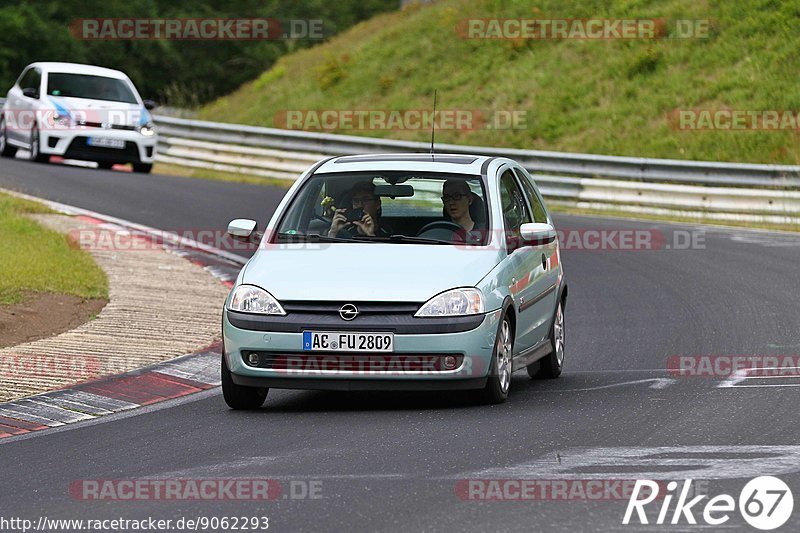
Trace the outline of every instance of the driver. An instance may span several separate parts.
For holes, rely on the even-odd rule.
[[[95,83],[95,86],[97,94],[96,98],[103,100],[110,100],[114,101],[119,99],[116,83],[112,79],[104,77],[98,77]]]
[[[380,218],[381,204],[380,197],[375,194],[375,185],[370,181],[362,181],[355,184],[350,191],[353,209],[363,208],[363,215],[360,220],[347,220],[347,209],[337,209],[334,214],[328,236],[336,237],[341,230],[355,227],[358,234],[370,236],[388,237],[392,234],[385,228],[381,226]]]

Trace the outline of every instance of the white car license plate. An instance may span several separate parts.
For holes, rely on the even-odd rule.
[[[88,145],[96,147],[110,148],[121,149],[125,148],[125,141],[121,139],[99,138],[89,137],[87,141]]]
[[[325,332],[303,331],[303,351],[366,352],[394,352],[393,333],[336,332]]]

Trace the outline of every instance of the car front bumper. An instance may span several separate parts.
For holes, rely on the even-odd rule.
[[[239,328],[230,323],[227,311],[223,311],[223,337],[224,355],[234,383],[244,386],[296,389],[343,390],[445,390],[482,388],[486,384],[501,312],[497,310],[486,314],[478,326],[470,330],[451,333],[394,333],[394,352],[376,354],[302,351],[303,333],[266,331]],[[290,358],[295,364],[279,369],[250,366],[243,360],[243,355],[252,351],[269,356]],[[460,364],[453,370],[438,370],[429,365],[407,365],[408,360],[429,361],[447,355],[457,356]],[[343,360],[377,357],[381,363],[360,365],[342,364]],[[308,324],[305,330],[324,331],[337,331],[331,327]]]
[[[40,153],[72,159],[95,161],[105,161],[117,163],[151,163],[155,162],[157,135],[149,136],[143,136],[137,131],[93,128],[80,130],[53,130],[41,132]],[[126,143],[124,148],[115,148],[91,146],[87,141],[89,137],[96,138],[120,140]]]

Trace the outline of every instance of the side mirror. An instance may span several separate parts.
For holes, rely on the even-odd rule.
[[[229,235],[239,239],[250,239],[256,231],[257,227],[257,222],[249,219],[234,219],[229,223],[227,231]]]
[[[153,100],[149,99],[144,99],[143,102],[144,107],[148,110],[152,110],[156,108],[157,107],[157,103]]]
[[[35,88],[28,87],[30,88],[23,88],[22,90],[22,94],[26,97],[34,99],[38,99],[39,97],[38,90]]]
[[[548,244],[552,242],[556,239],[557,235],[555,228],[551,225],[546,223],[525,223],[520,226],[520,234],[523,245],[534,246],[538,246]]]

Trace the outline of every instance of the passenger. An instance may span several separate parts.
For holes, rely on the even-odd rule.
[[[443,212],[445,219],[458,224],[461,228],[453,234],[452,241],[470,244],[479,244],[485,240],[487,229],[487,224],[484,206],[480,197],[472,192],[467,182],[463,180],[451,179],[444,182],[442,192]]]
[[[441,198],[444,205],[445,213],[452,221],[458,224],[467,232],[477,229],[476,224],[471,215],[470,208],[474,200],[469,186],[465,180],[447,180],[443,185],[443,190]]]
[[[335,237],[343,230],[348,230],[355,227],[357,234],[370,236],[387,237],[391,235],[389,230],[381,226],[380,216],[381,204],[380,197],[375,194],[375,185],[370,181],[363,181],[355,184],[350,191],[353,209],[363,208],[363,215],[360,220],[348,220],[347,209],[342,208],[335,210],[328,236]]]

